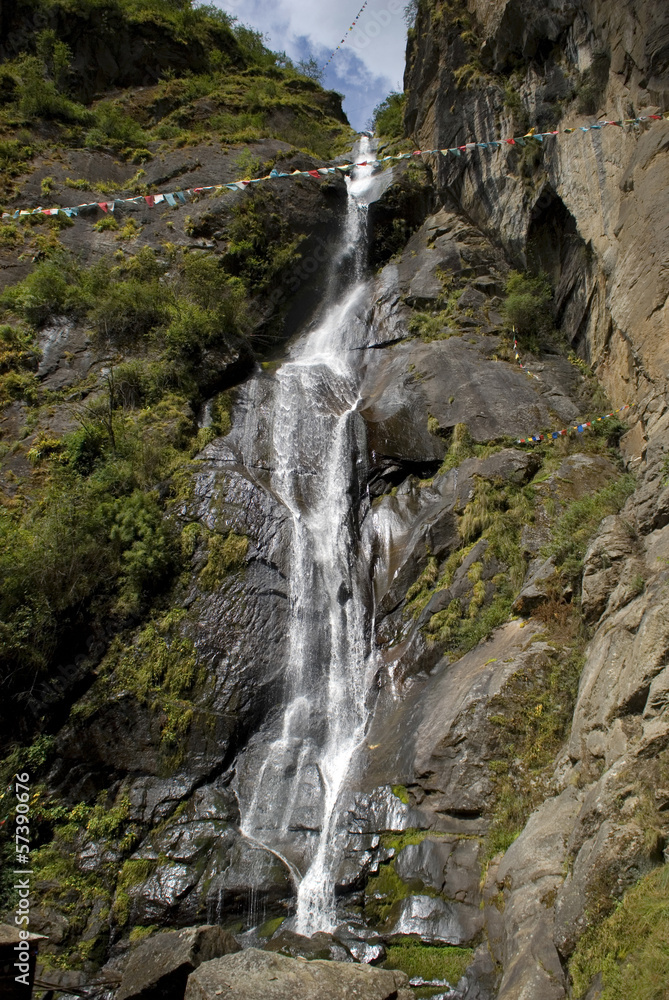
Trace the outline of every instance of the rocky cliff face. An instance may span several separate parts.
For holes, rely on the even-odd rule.
[[[434,164],[435,182],[443,197],[452,198],[475,222],[501,242],[519,264],[546,270],[552,277],[561,329],[588,359],[613,400],[637,404],[636,457],[641,456],[641,440],[664,409],[656,394],[666,392],[667,279],[662,264],[666,251],[666,217],[663,195],[667,125],[653,131],[633,129],[623,136],[615,129],[566,136],[533,150],[476,151],[463,160],[439,158]],[[420,148],[439,148],[525,133],[530,126],[545,130],[663,109],[667,107],[668,14],[663,4],[553,3],[539,7],[513,1],[506,3],[421,3],[408,49],[406,125]]]
[[[259,189],[203,199],[180,210],[136,209],[94,228],[85,219],[59,231],[15,225],[1,242],[4,294],[3,531],[13,544],[2,601],[12,628],[0,633],[11,667],[2,680],[24,714],[9,718],[8,773],[25,764],[36,772],[34,928],[46,934],[44,979],[75,988],[99,976],[118,996],[215,996],[252,966],[259,992],[299,981],[308,995],[410,996],[403,973],[317,964],[309,974],[292,957],[378,963],[418,976],[461,1000],[540,1000],[603,995],[618,974],[630,997],[655,926],[638,933],[616,924],[616,902],[634,925],[636,892],[655,893],[669,833],[667,562],[669,551],[666,211],[667,121],[646,128],[572,133],[532,150],[516,148],[394,167],[368,211],[369,298],[358,314],[360,391],[357,410],[366,432],[365,481],[350,486],[360,544],[369,555],[368,614],[378,655],[371,716],[357,776],[341,802],[343,849],[336,879],[341,921],[334,934],[301,939],[289,928],[295,905],[294,876],[280,856],[256,851],[240,833],[239,781],[252,781],[239,760],[262,760],[264,728],[283,698],[291,561],[289,512],[273,486],[276,372],[292,339],[309,326],[325,293],[325,267],[344,225],[345,180],[284,182],[279,195]],[[667,106],[667,15],[662,5],[465,3],[420,2],[408,49],[406,125],[414,148],[435,148],[632,114]],[[103,141],[38,115],[31,121],[2,179],[7,206],[41,198],[70,204],[73,190],[135,192],[229,180],[269,162],[288,170],[318,167],[341,132],[336,98],[282,66],[236,65],[250,56],[226,30],[217,42],[228,63],[192,80],[117,79],[118,59],[105,85],[143,84],[116,97],[120,111],[145,131]],[[512,348],[506,287],[512,269],[548,274],[541,301],[553,319],[521,342],[523,371]],[[530,446],[517,439],[592,418],[592,430]],[[593,419],[624,402],[632,406],[629,422]],[[4,57],[14,55],[18,28],[2,20]],[[151,49],[161,66],[173,59],[169,32]],[[207,923],[222,925],[253,951],[222,959],[240,945]],[[110,128],[94,104],[86,128]],[[50,130],[62,146],[55,155],[41,144]],[[75,73],[71,98],[90,95]],[[63,560],[53,534],[72,539]],[[83,49],[74,70],[89,81]],[[58,285],[54,261],[75,293]]]
[[[555,290],[558,324],[566,339],[588,360],[612,399],[633,404],[631,428],[621,441],[625,461],[639,474],[639,486],[619,515],[605,519],[584,560],[582,611],[591,631],[569,739],[554,775],[557,795],[546,800],[502,859],[491,862],[485,890],[489,950],[503,970],[498,997],[562,997],[569,987],[564,968],[581,934],[606,910],[608,894],[616,898],[661,856],[663,822],[662,767],[668,744],[660,695],[668,645],[660,622],[665,564],[658,549],[666,529],[666,341],[668,291],[665,273],[667,214],[662,178],[666,176],[668,125],[657,130],[575,132],[536,151],[476,151],[460,160],[441,158],[432,165],[438,190],[503,247],[517,265],[546,270]],[[512,3],[421,4],[408,48],[406,122],[419,147],[439,148],[525,133],[531,125],[544,130],[667,108],[667,11],[662,4],[524,4]],[[640,818],[643,801],[654,818],[649,825]]]

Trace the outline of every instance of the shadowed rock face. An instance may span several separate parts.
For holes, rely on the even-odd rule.
[[[177,932],[168,932],[156,935],[135,950],[126,968],[116,996],[118,1000],[167,1000],[171,997],[183,995],[189,974],[202,963],[242,950],[232,935],[218,927],[204,925],[196,928],[186,928]]]

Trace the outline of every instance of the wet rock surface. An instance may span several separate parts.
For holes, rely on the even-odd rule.
[[[474,910],[456,903],[449,903],[431,896],[413,895],[401,901],[397,918],[388,932],[389,938],[416,935],[425,943],[434,944],[462,945],[473,940],[482,927],[483,921],[481,914]]]
[[[411,996],[411,991],[405,988],[409,978],[402,972],[381,970],[365,965],[326,962],[319,960],[308,962],[252,949],[236,955],[203,964],[190,976],[185,996],[186,1000],[215,1000],[215,996],[238,1000],[406,1000]]]
[[[134,950],[124,971],[122,980],[116,995],[116,1000],[161,1000],[182,995],[185,991],[187,978],[192,971],[203,963],[241,950],[239,945],[231,935],[219,927],[206,925],[173,932],[167,932],[155,935]]]

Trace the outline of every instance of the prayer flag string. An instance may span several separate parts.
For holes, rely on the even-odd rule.
[[[543,433],[539,433],[523,438],[517,439],[517,444],[532,444],[541,442],[545,440],[553,440],[570,435],[574,433],[582,433],[593,426],[606,420],[630,408],[630,404],[626,404],[604,415],[598,417],[592,421],[584,421],[560,430]]]
[[[56,216],[61,213],[72,219],[88,211],[114,212],[117,207],[129,205],[154,207],[163,203],[171,207],[177,207],[201,195],[213,193],[219,194],[226,190],[237,191],[262,182],[301,176],[309,176],[316,179],[339,173],[346,174],[357,166],[378,165],[392,161],[410,160],[420,156],[437,155],[460,157],[464,153],[471,153],[477,150],[498,150],[507,144],[523,146],[533,142],[540,142],[560,135],[601,129],[607,126],[637,125],[642,122],[669,120],[669,111],[630,119],[599,122],[591,125],[539,133],[532,129],[523,136],[486,142],[471,142],[455,147],[440,149],[422,150],[385,156],[377,159],[309,170],[294,170],[288,173],[273,168],[266,176],[191,188],[170,192],[80,204],[76,206],[22,209],[2,213],[2,220],[14,220],[30,215]]]
[[[348,35],[355,27],[358,20],[367,6],[369,1],[370,0],[365,0],[365,1],[350,26],[347,30],[339,45],[335,49],[322,67],[323,72],[334,58],[335,58],[336,54],[345,43]]]

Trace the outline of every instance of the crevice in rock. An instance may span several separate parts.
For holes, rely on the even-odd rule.
[[[527,234],[527,261],[531,271],[547,273],[554,290],[556,322],[574,348],[583,350],[586,346],[585,341],[587,325],[593,298],[596,293],[595,272],[596,263],[591,245],[587,244],[578,231],[576,221],[554,189],[547,184],[538,198],[531,214]]]
[[[421,480],[435,476],[441,465],[441,460],[410,461],[387,456],[372,454],[373,464],[368,481],[368,489],[371,496],[376,497],[388,492],[392,489],[401,485],[412,475]]]

